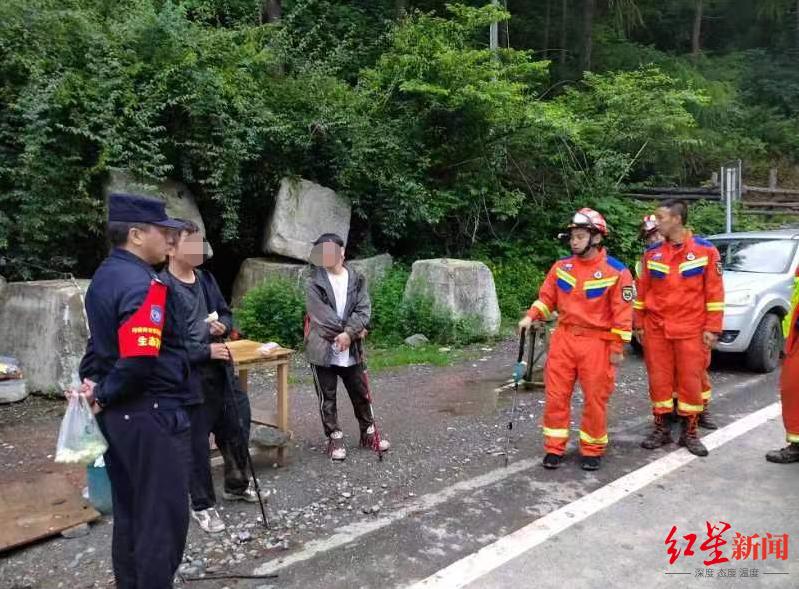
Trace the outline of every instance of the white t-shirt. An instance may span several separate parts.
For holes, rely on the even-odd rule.
[[[332,287],[335,299],[336,312],[339,318],[343,320],[347,302],[348,272],[345,267],[342,272],[337,275],[327,271],[327,275]],[[331,360],[331,364],[345,367],[355,364],[354,358],[351,357],[348,349],[342,352],[336,351],[335,342],[330,345],[333,346],[333,352]]]

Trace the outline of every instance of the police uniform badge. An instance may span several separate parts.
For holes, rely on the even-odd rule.
[[[634,299],[636,294],[635,287],[631,285],[632,286],[624,286],[621,291],[622,295],[622,299],[626,302],[630,303]]]

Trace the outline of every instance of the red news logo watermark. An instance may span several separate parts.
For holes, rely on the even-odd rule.
[[[706,538],[698,547],[707,557],[703,562],[705,566],[709,566],[733,561],[754,560],[788,560],[789,546],[789,534],[776,535],[769,533],[762,536],[758,534],[746,535],[736,532],[727,536],[733,542],[729,542],[723,537],[732,527],[726,522],[721,521],[713,525],[709,520],[706,524]],[[665,541],[670,565],[674,565],[681,556],[686,557],[695,556],[695,546],[698,540],[697,534],[691,533],[685,534],[678,540],[677,525],[672,527]]]

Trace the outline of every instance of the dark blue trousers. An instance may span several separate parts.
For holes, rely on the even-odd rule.
[[[175,573],[182,560],[188,526],[188,485],[191,456],[190,447],[190,423],[186,411],[175,403],[147,398],[107,408],[98,415],[98,421],[109,445],[105,458],[107,472],[112,486],[113,508],[113,540],[112,547],[113,567],[117,589],[172,589]]]

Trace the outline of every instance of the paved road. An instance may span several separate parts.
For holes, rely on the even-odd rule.
[[[414,367],[383,374],[373,380],[379,417],[395,446],[382,464],[369,453],[354,450],[344,465],[333,465],[322,454],[314,393],[302,377],[294,389],[291,408],[296,440],[289,465],[276,470],[260,459],[261,482],[276,491],[270,508],[274,527],[268,534],[256,526],[257,505],[223,505],[230,532],[212,538],[191,527],[187,557],[209,564],[211,572],[249,574],[278,573],[278,579],[206,581],[187,585],[214,588],[318,587],[333,588],[430,586],[447,587],[555,586],[564,587],[688,586],[734,581],[694,577],[704,551],[669,566],[665,540],[672,524],[682,533],[694,532],[705,542],[705,521],[726,521],[733,527],[725,534],[730,543],[733,532],[799,536],[798,502],[789,491],[799,475],[799,465],[773,466],[763,460],[764,451],[782,444],[776,392],[777,375],[756,375],[742,370],[734,357],[714,367],[715,411],[723,429],[707,442],[714,446],[709,459],[697,459],[675,446],[652,452],[639,448],[651,420],[642,361],[632,356],[625,366],[610,406],[610,449],[600,472],[582,472],[573,447],[562,468],[552,473],[541,468],[541,391],[521,393],[509,466],[504,468],[501,454],[510,410],[512,391],[494,392],[510,374],[514,342],[505,342],[489,350],[480,350],[477,359],[449,368]],[[72,578],[82,580],[74,587],[108,586],[110,522],[103,521],[85,538],[49,541],[0,559],[0,587],[68,587]],[[794,587],[795,547],[789,543],[789,560],[724,564],[724,569],[758,569],[758,577],[736,578],[734,582]],[[347,433],[355,428],[346,397],[342,396],[342,424]],[[255,404],[270,401],[267,376]],[[243,529],[252,533],[252,541],[239,545],[234,536]],[[575,399],[575,416],[580,414],[579,393]]]

